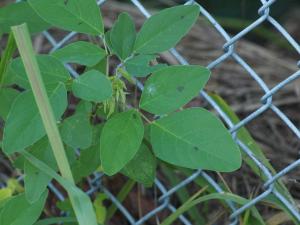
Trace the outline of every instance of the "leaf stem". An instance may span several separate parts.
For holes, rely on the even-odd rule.
[[[109,60],[110,55],[108,54],[110,54],[108,49],[106,39],[105,40],[105,35],[101,35],[100,37],[103,43],[105,49],[106,55],[107,53],[106,60],[106,76],[109,76],[109,62],[110,58]]]
[[[150,124],[154,123],[152,122],[154,121],[151,121],[141,112],[137,109],[137,110],[143,119]]]

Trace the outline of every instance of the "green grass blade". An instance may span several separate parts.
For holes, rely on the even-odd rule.
[[[172,186],[176,186],[181,180],[173,170],[164,164],[161,164],[160,167],[162,171]],[[204,217],[200,214],[197,208],[193,207],[187,211],[187,212],[189,216],[195,224],[202,225],[206,224]],[[190,197],[190,193],[188,192],[188,188],[184,187],[183,187],[177,191],[176,194],[182,204],[184,204],[189,198]]]
[[[74,181],[70,167],[63,144],[49,100],[40,72],[40,70],[36,59],[27,25],[23,23],[22,25],[11,27],[24,65],[36,102],[51,146],[60,171],[63,177],[60,182],[68,192],[73,207],[77,218],[80,225],[96,225],[96,217],[89,198],[79,189],[74,185]],[[49,167],[35,160],[35,166],[44,172],[49,174]],[[60,177],[55,172],[49,175],[56,178],[56,179]],[[91,216],[88,223],[86,216]]]
[[[250,200],[240,197],[240,196],[229,193],[223,192],[225,193],[215,193],[199,197],[195,199],[193,199],[193,197],[180,207],[173,213],[162,222],[161,225],[170,225],[181,215],[191,208],[197,205],[206,201],[218,199],[216,200],[231,201],[232,201],[242,206],[248,203]],[[259,223],[257,224],[264,225],[266,225],[265,224],[262,218],[258,213],[257,209],[254,207],[251,208],[253,214]]]
[[[38,64],[36,59],[28,29],[26,23],[21,25],[12,27],[12,30],[26,71],[39,111],[46,131],[60,171],[63,177],[68,179],[69,181],[73,181],[73,177],[71,171],[64,148],[56,122],[50,102],[45,89]]]
[[[249,132],[245,127],[241,127],[238,131],[237,134],[238,138],[250,149],[257,159],[259,159],[261,163],[263,163],[265,167],[267,167],[272,173],[276,173],[275,169],[273,167],[269,161],[266,157],[263,150],[260,147],[253,138]],[[238,117],[231,108],[225,101],[222,97],[216,94],[210,94],[210,95],[213,99],[223,111],[231,120],[232,122],[236,124],[240,122],[239,118]],[[282,194],[294,204],[295,204],[293,199],[289,192],[285,186],[282,181],[278,180],[276,183],[276,186]],[[243,157],[245,161],[258,176],[265,180],[268,179],[262,174],[261,174],[260,170],[253,161],[246,156]]]
[[[259,159],[261,163],[263,163],[265,167],[267,167],[273,174],[277,173],[273,167],[266,157],[263,151],[253,138],[249,132],[245,127],[241,127],[237,133],[237,137],[250,149],[257,159]],[[236,124],[240,121],[238,117],[231,108],[222,97],[216,94],[210,94],[210,95],[228,117],[230,118],[232,122]],[[275,186],[280,193],[292,204],[296,207],[296,204],[293,198],[289,192],[287,188],[281,180],[277,180],[275,183]],[[257,166],[247,155],[243,154],[243,159],[246,163],[252,170],[255,173],[265,181],[267,180],[267,177],[262,174]],[[291,212],[279,201],[274,201],[273,195],[267,196],[271,202],[276,205],[285,210],[293,220],[295,218]]]

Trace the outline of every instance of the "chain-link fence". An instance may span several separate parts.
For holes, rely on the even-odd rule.
[[[284,27],[273,18],[270,12],[273,4],[276,4],[276,0],[261,0],[261,6],[258,10],[258,17],[255,21],[235,35],[231,37],[210,13],[200,5],[200,12],[199,16],[204,17],[224,39],[223,54],[208,64],[207,68],[212,69],[221,64],[226,63],[227,59],[231,58],[240,65],[265,93],[261,98],[260,106],[253,112],[235,124],[211,97],[204,91],[200,91],[200,96],[211,105],[227,125],[233,137],[242,150],[256,165],[267,179],[264,184],[264,188],[262,192],[246,204],[239,208],[235,203],[229,200],[225,201],[232,213],[228,221],[233,225],[238,223],[241,214],[264,199],[271,194],[277,198],[286,207],[300,224],[300,214],[296,206],[288,199],[282,195],[275,184],[279,179],[300,165],[300,159],[291,163],[282,170],[275,174],[266,167],[253,153],[246,143],[238,139],[237,132],[244,126],[253,121],[263,113],[268,110],[272,110],[294,134],[300,140],[300,131],[296,126],[272,101],[272,97],[278,92],[285,88],[286,85],[291,83],[300,77],[300,70],[296,71],[292,74],[287,74],[285,79],[270,89],[261,77],[235,50],[236,43],[251,31],[264,23],[269,23],[284,37],[298,54],[300,54],[300,46],[289,34]],[[154,217],[162,211],[170,213],[176,211],[170,200],[175,193],[181,188],[191,183],[200,176],[206,180],[218,193],[222,193],[224,189],[206,172],[200,169],[184,180],[168,190],[159,179],[155,180],[155,188],[158,196],[155,200],[156,207],[145,215],[140,218],[136,218],[131,214],[130,209],[125,208],[110,191],[109,187],[105,187],[102,183],[103,174],[95,173],[92,177],[88,178],[90,189],[88,195],[100,191],[104,192],[118,209],[126,218],[129,223],[133,225],[138,225],[146,223],[150,218]],[[72,32],[67,34],[61,40],[57,40],[48,32],[44,32],[43,34],[52,46],[51,51],[55,51],[63,46],[78,33]],[[146,17],[150,17],[151,15],[139,0],[131,0],[131,3]],[[178,53],[175,48],[169,51],[180,63],[184,65],[188,64],[187,60]],[[55,194],[59,200],[63,200],[65,196],[51,183],[48,188]],[[193,224],[183,214],[178,218],[182,224],[189,225]],[[70,66],[67,67],[73,76],[77,76],[76,71]],[[109,4],[109,0],[98,0],[98,5],[104,4]],[[192,0],[184,4],[199,4]],[[138,88],[143,89],[142,84],[138,82]],[[300,67],[300,60],[297,66]]]

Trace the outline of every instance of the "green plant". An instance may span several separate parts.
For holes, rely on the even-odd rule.
[[[46,187],[51,179],[55,179],[67,191],[73,209],[70,218],[53,218],[49,223],[60,221],[74,221],[74,216],[80,225],[95,225],[108,219],[116,212],[114,207],[108,208],[107,219],[102,204],[103,196],[99,196],[94,203],[94,211],[91,201],[80,188],[84,178],[96,171],[101,171],[110,176],[120,173],[132,179],[118,197],[122,201],[136,181],[150,187],[154,182],[156,168],[160,160],[179,168],[197,169],[201,168],[214,171],[229,172],[238,169],[241,164],[241,154],[238,147],[221,121],[210,112],[202,108],[182,108],[197,95],[209,79],[210,71],[204,67],[195,65],[189,66],[158,64],[158,54],[175,46],[188,32],[198,17],[199,11],[198,6],[178,6],[163,10],[146,20],[140,31],[136,32],[134,21],[127,13],[121,13],[112,28],[105,33],[100,11],[94,0],[27,0],[29,1],[10,5],[0,9],[0,18],[6,18],[13,13],[19,16],[0,21],[1,28],[0,34],[10,32],[10,27],[14,26],[0,63],[0,116],[5,122],[1,148],[16,167],[24,171],[25,192],[17,195],[7,194],[5,198],[0,200],[0,225],[33,225],[43,210],[47,195]],[[80,41],[72,43],[47,55],[36,55],[33,50],[29,34],[44,30],[52,26],[87,34],[97,39],[96,43]],[[247,201],[234,196],[212,194],[208,197],[191,198],[180,210],[184,211],[203,201],[215,198],[222,199],[226,198],[235,200],[243,204]],[[84,72],[73,79],[63,64],[74,63],[84,67]],[[131,97],[133,86],[147,77],[145,86],[139,98]],[[72,94],[79,101],[73,114],[68,110],[68,98]],[[110,57],[117,56],[120,64],[111,72],[109,68]],[[11,217],[16,207],[24,213],[16,219]],[[12,58],[17,43],[20,57]],[[164,223],[169,224],[178,214],[174,215]],[[19,23],[27,22],[29,30]],[[80,156],[74,155],[77,149],[81,150]],[[43,224],[42,220],[35,224]],[[135,104],[138,99],[140,104]]]

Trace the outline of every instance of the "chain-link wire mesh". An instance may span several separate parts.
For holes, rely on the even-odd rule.
[[[234,36],[230,36],[210,13],[195,1],[191,0],[184,4],[197,4],[201,7],[199,16],[206,18],[224,40],[223,50],[223,54],[208,64],[207,68],[212,69],[223,63],[227,63],[226,60],[230,58],[239,64],[256,83],[263,90],[264,94],[261,98],[260,106],[254,111],[237,123],[234,123],[212,98],[204,90],[199,93],[202,98],[209,103],[225,122],[234,139],[241,149],[256,165],[267,179],[264,184],[264,190],[257,196],[241,207],[239,207],[233,202],[227,199],[225,202],[232,213],[228,219],[230,224],[234,225],[238,224],[241,214],[267,197],[272,194],[286,207],[300,224],[300,214],[294,203],[282,195],[275,184],[279,179],[300,165],[300,159],[290,163],[287,167],[275,174],[266,167],[253,153],[243,141],[238,139],[237,132],[243,127],[261,115],[268,110],[272,110],[294,134],[300,140],[300,131],[287,115],[278,108],[272,101],[272,97],[278,92],[285,88],[285,86],[293,82],[300,77],[300,70],[296,71],[292,74],[287,74],[287,78],[270,89],[261,77],[235,50],[236,43],[246,35],[263,23],[268,23],[274,27],[289,43],[300,55],[300,46],[290,35],[281,24],[274,19],[270,13],[273,4],[276,4],[276,0],[261,0],[261,6],[258,10],[258,18],[249,25]],[[199,177],[203,178],[219,193],[223,193],[222,187],[205,171],[200,169],[179,183],[175,186],[169,189],[158,179],[155,180],[155,187],[158,196],[156,202],[156,207],[145,215],[140,218],[135,218],[127,208],[111,193],[109,188],[102,184],[101,180],[104,175],[100,173],[96,173],[88,179],[90,189],[86,192],[90,195],[96,192],[101,191],[105,193],[131,225],[138,225],[146,223],[150,218],[154,217],[162,211],[170,213],[176,211],[170,200],[175,193],[181,188],[191,183]],[[61,40],[57,40],[48,32],[44,32],[43,34],[52,46],[51,51],[52,52],[60,48],[78,34],[73,32],[67,34]],[[139,0],[131,0],[131,3],[146,17],[151,17],[150,13],[142,4]],[[181,64],[185,65],[189,64],[185,58],[174,49],[169,51]],[[64,196],[53,184],[49,184],[49,188],[56,196],[60,200],[64,200]],[[183,215],[178,218],[184,225],[190,225],[193,223]],[[67,66],[73,77],[79,76],[71,66]],[[104,3],[109,5],[109,0],[97,0],[99,6]],[[138,86],[141,90],[144,86],[138,82]],[[300,60],[296,65],[300,68]]]

